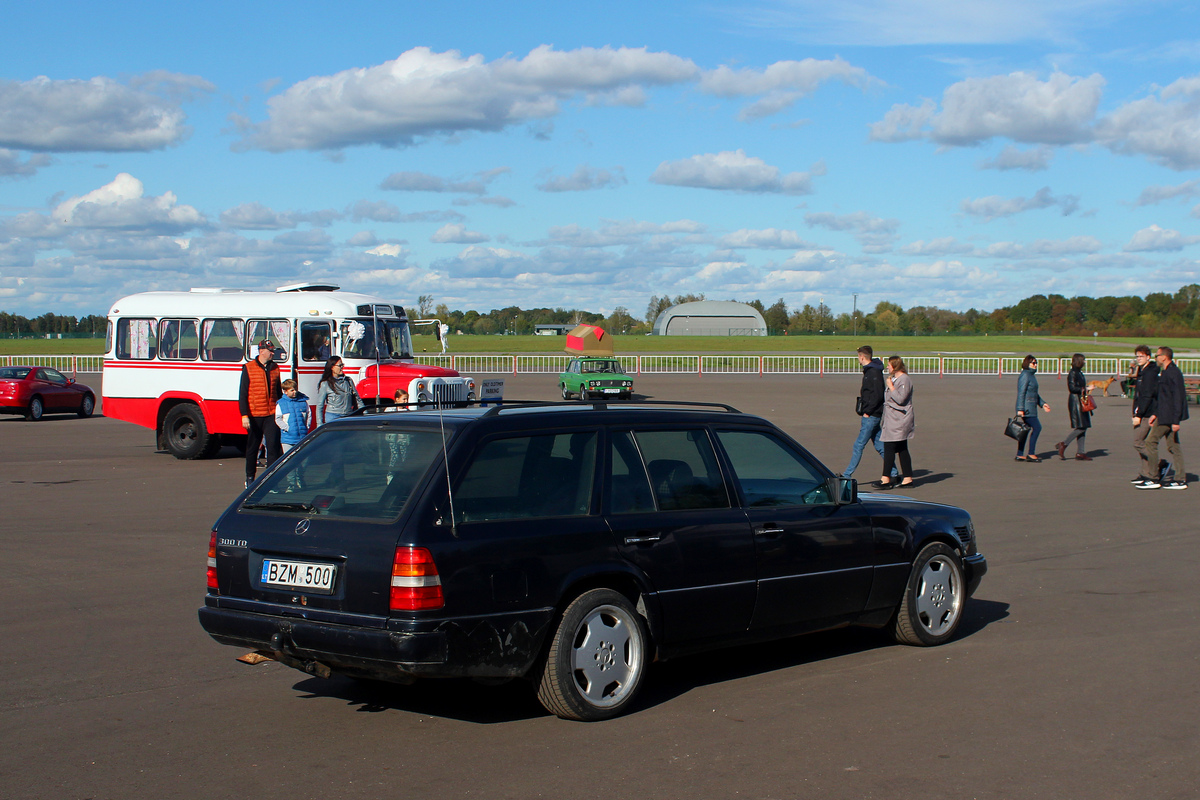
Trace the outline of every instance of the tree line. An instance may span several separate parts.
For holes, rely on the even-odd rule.
[[[758,299],[742,301],[761,312],[770,335],[852,334],[877,335],[969,335],[1031,333],[1050,335],[1093,335],[1141,337],[1186,337],[1200,334],[1200,284],[1189,284],[1172,293],[1158,292],[1141,296],[1067,297],[1060,295],[1032,295],[1013,305],[989,311],[955,311],[929,306],[914,306],[907,309],[887,300],[877,303],[874,310],[835,314],[824,303],[791,309],[782,298],[768,306]],[[430,295],[421,295],[409,316],[439,319],[457,333],[482,335],[499,334],[531,335],[538,324],[596,324],[615,334],[636,335],[650,333],[658,316],[671,306],[706,299],[704,294],[651,296],[643,317],[636,317],[625,306],[618,306],[608,316],[582,309],[506,307],[485,312],[451,309]],[[104,337],[106,320],[102,315],[70,316],[47,313],[32,319],[0,311],[0,336],[9,337],[57,335]]]

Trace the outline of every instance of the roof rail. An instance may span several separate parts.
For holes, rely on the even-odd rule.
[[[606,401],[554,401],[532,400],[487,401],[489,405],[499,402],[489,408],[485,416],[498,415],[501,411],[514,408],[551,407],[568,407],[581,408],[589,405],[593,410],[607,410],[612,407],[621,408],[633,408],[647,406],[682,407],[688,408],[719,409],[732,413],[742,413],[740,410],[727,404],[692,401],[675,401],[657,400],[623,401],[616,403],[610,403]],[[475,404],[481,401],[471,401]]]

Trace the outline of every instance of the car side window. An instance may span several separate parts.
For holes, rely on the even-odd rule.
[[[798,453],[777,437],[758,431],[736,430],[717,431],[717,436],[728,457],[748,507],[770,507],[804,505],[825,505],[833,502],[824,477]]]
[[[661,431],[635,431],[634,436],[646,467],[659,511],[710,508],[727,508],[730,504],[712,446],[704,429]]]
[[[571,433],[508,437],[489,441],[476,452],[453,496],[456,521],[462,523],[485,521],[586,515],[590,510],[596,455],[597,431],[580,431]]]
[[[41,377],[48,382],[58,385],[67,385],[68,382],[64,375],[53,369],[47,368],[41,368]]]
[[[610,462],[606,493],[609,499],[609,507],[612,514],[647,512],[656,511],[653,495],[645,469],[631,434],[627,432],[613,432],[610,442]]]

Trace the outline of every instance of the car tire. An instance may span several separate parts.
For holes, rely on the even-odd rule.
[[[77,413],[80,418],[87,418],[93,415],[95,403],[94,398],[91,394],[86,394],[82,399],[80,407]]]
[[[40,396],[35,396],[30,401],[29,407],[26,412],[26,419],[33,421],[39,421],[43,417],[45,409],[43,400]]]
[[[649,635],[645,621],[624,595],[610,589],[595,589],[583,593],[567,606],[551,641],[538,688],[538,699],[545,709],[561,718],[580,721],[596,721],[619,716],[629,707],[638,693],[648,663]]]
[[[961,620],[963,608],[967,595],[963,569],[958,554],[945,543],[935,542],[923,547],[914,562],[905,590],[904,596],[897,610],[891,631],[897,642],[917,646],[936,646],[944,643],[953,637]]]
[[[567,389],[565,383],[560,385],[561,391],[561,395],[563,400],[571,400],[571,393]]]
[[[168,410],[163,422],[163,437],[168,451],[176,458],[182,460],[191,460],[211,457],[221,445],[218,437],[209,433],[203,415],[198,407],[192,403],[181,403]]]

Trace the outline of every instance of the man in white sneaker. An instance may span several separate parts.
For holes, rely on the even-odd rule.
[[[1182,421],[1188,419],[1187,397],[1182,373],[1173,361],[1173,349],[1163,346],[1158,348],[1156,355],[1159,371],[1154,415],[1150,418],[1151,428],[1144,442],[1148,463],[1154,465],[1158,463],[1158,446],[1160,441],[1165,439],[1174,469],[1174,478],[1170,480],[1153,479],[1134,485],[1139,489],[1158,489],[1187,490],[1187,474],[1179,434]]]
[[[1158,464],[1149,464],[1145,441],[1153,426],[1159,368],[1152,355],[1149,347],[1143,344],[1135,348],[1131,392],[1133,398],[1132,413],[1133,435],[1133,446],[1139,457],[1140,465],[1138,476],[1130,481],[1135,486],[1148,482],[1158,482],[1159,476]]]

